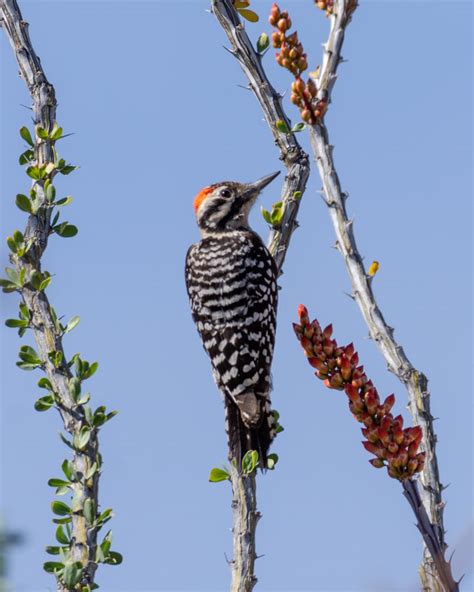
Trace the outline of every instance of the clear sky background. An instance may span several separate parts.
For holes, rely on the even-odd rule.
[[[224,553],[231,557],[231,495],[228,483],[208,484],[209,469],[226,461],[223,409],[189,312],[183,277],[184,257],[189,244],[199,239],[191,201],[201,187],[223,179],[250,181],[283,167],[255,98],[237,85],[246,83],[237,63],[222,47],[227,42],[206,1],[27,1],[21,2],[34,46],[57,93],[59,122],[74,135],[59,144],[63,155],[82,169],[58,182],[59,192],[75,196],[66,216],[81,229],[75,240],[52,237],[43,263],[56,276],[49,291],[52,303],[65,318],[80,314],[81,324],[65,341],[66,351],[101,363],[91,383],[93,402],[121,412],[100,434],[104,465],[100,496],[102,507],[114,507],[114,546],[126,557],[122,567],[100,566],[97,580],[104,592],[225,591],[230,579]],[[461,590],[472,590],[472,547],[471,230],[472,66],[470,45],[472,8],[471,2],[362,1],[347,32],[343,64],[327,119],[336,160],[362,254],[382,263],[374,284],[377,299],[409,357],[430,379],[442,482],[447,484],[445,522],[456,575],[467,574]],[[327,390],[315,379],[291,330],[300,301],[325,324],[332,321],[340,343],[354,341],[368,373],[382,394],[396,393],[397,409],[409,420],[405,390],[387,371],[354,303],[344,293],[351,289],[340,255],[330,246],[335,242],[327,211],[317,192],[321,183],[314,168],[281,282],[273,400],[286,429],[273,448],[281,456],[277,471],[258,478],[259,507],[264,517],[258,525],[259,592],[347,591],[417,591],[421,541],[399,484],[369,465],[358,425],[351,417],[343,394]],[[10,528],[23,532],[27,540],[10,555],[10,580],[16,592],[53,591],[54,580],[42,571],[45,545],[54,543],[48,478],[60,475],[60,464],[69,452],[57,437],[62,424],[54,410],[41,415],[33,410],[39,375],[20,371],[14,365],[20,343],[15,331],[1,327],[2,459],[1,510]],[[4,35],[0,34],[1,70],[1,264],[8,264],[4,237],[25,224],[25,216],[14,205],[14,194],[28,191],[28,179],[16,163],[23,146],[17,129],[30,122],[29,97]],[[288,8],[315,69],[329,25],[310,0],[288,0],[280,5]],[[287,92],[291,79],[275,63],[270,50],[264,62],[275,88]],[[271,1],[252,1],[262,21],[246,28],[253,39],[265,29]],[[1,294],[1,318],[16,316],[17,297]],[[278,182],[267,189],[259,202],[268,207],[279,198]],[[257,206],[253,219],[255,229],[268,236]],[[297,110],[288,105],[290,116],[297,122]]]

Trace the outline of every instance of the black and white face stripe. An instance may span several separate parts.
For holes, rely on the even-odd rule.
[[[247,191],[247,186],[238,183],[230,182],[225,182],[214,185],[212,190],[202,202],[197,211],[197,221],[200,228],[203,233],[219,232],[225,232],[229,230],[233,230],[238,227],[243,228],[248,228],[248,214],[250,209],[258,195],[259,191]]]

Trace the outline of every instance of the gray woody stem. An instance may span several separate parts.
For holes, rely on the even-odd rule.
[[[233,496],[232,500],[233,520],[233,543],[234,557],[230,562],[232,578],[231,583],[231,592],[251,592],[257,581],[254,571],[254,565],[256,557],[255,536],[256,526],[260,516],[256,509],[256,470],[249,474],[242,474],[231,464],[230,474]]]
[[[424,431],[421,449],[426,452],[426,463],[420,479],[421,483],[421,497],[441,549],[445,549],[443,518],[442,486],[440,482],[437,459],[435,450],[436,440],[430,408],[430,395],[427,387],[428,381],[425,375],[416,369],[409,360],[400,345],[395,341],[392,328],[388,326],[376,302],[371,286],[371,280],[366,274],[361,256],[356,245],[352,220],[348,218],[345,202],[346,196],[342,190],[333,160],[332,151],[326,126],[322,121],[310,129],[311,144],[324,189],[325,199],[337,239],[336,245],[343,257],[352,283],[352,294],[360,309],[368,327],[371,338],[376,342],[381,350],[390,371],[394,373],[407,389],[409,398],[409,407],[415,425],[420,425]],[[330,32],[328,40],[324,47],[324,54],[319,77],[316,83],[318,90],[318,99],[324,98],[330,100],[331,91],[337,76],[337,68],[342,59],[341,52],[345,29],[350,21],[350,13],[347,0],[338,0],[335,9],[335,14],[330,16]],[[435,592],[439,589],[432,558],[425,545],[420,575],[424,589]]]
[[[46,293],[31,289],[27,283],[21,290],[21,295],[31,314],[31,326],[45,372],[59,400],[58,404],[65,429],[73,436],[79,434],[83,426],[87,426],[83,406],[75,404],[68,385],[72,375],[65,357],[57,369],[47,355],[53,351],[63,353],[62,334],[57,328]],[[100,469],[86,480],[85,476],[94,464],[100,468],[97,432],[93,429],[87,447],[83,450],[74,450],[72,463],[78,479],[72,483],[73,503],[71,549],[70,561],[80,561],[84,567],[81,584],[93,585],[96,568],[95,557],[97,541],[97,528],[87,524],[83,511],[85,499],[92,500],[94,509],[98,509],[98,484]],[[48,81],[30,41],[27,24],[23,19],[16,0],[0,0],[0,12],[1,24],[14,51],[22,76],[32,97],[33,105],[34,123],[47,130],[52,130],[56,117],[56,102],[54,88]],[[25,261],[13,255],[12,260],[18,270],[26,268],[27,274],[33,270],[41,271],[41,255],[46,248],[50,229],[50,208],[42,205],[34,216],[30,214],[24,238],[33,244]],[[42,141],[36,135],[35,155],[38,166],[54,161],[52,146],[49,141]],[[37,181],[35,188],[41,203],[45,202],[43,184]],[[58,580],[58,591],[65,592],[69,589]]]
[[[231,44],[230,51],[238,61],[248,80],[251,89],[262,106],[263,112],[280,152],[280,158],[288,171],[282,188],[281,199],[284,205],[283,219],[280,226],[271,230],[268,245],[281,274],[286,254],[293,232],[297,225],[296,219],[301,198],[294,199],[295,192],[304,193],[310,170],[308,156],[302,149],[293,133],[284,134],[276,128],[276,121],[284,121],[290,130],[291,125],[281,105],[281,97],[271,85],[261,64],[261,56],[255,50],[230,0],[212,0],[212,10],[225,32]],[[232,492],[234,556],[231,562],[232,575],[231,592],[251,592],[257,581],[254,571],[254,564],[256,556],[255,541],[256,526],[259,516],[256,506],[256,479],[255,472],[249,475],[242,475],[232,466],[231,473]]]

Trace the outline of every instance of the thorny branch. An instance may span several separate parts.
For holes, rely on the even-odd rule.
[[[389,368],[406,387],[409,398],[409,408],[415,425],[420,425],[423,430],[421,449],[426,452],[426,463],[420,479],[421,483],[421,498],[437,536],[440,546],[444,550],[446,546],[444,539],[442,487],[440,481],[438,465],[435,449],[436,439],[430,407],[430,397],[427,377],[415,368],[407,357],[402,347],[394,339],[393,330],[386,322],[373,294],[371,280],[366,273],[355,239],[353,224],[347,214],[345,201],[347,196],[342,190],[333,159],[333,148],[330,144],[327,129],[322,120],[310,128],[310,139],[317,166],[322,180],[326,203],[337,238],[337,247],[344,259],[348,273],[352,283],[352,294],[360,309],[368,327],[371,338],[378,344]],[[324,46],[324,54],[319,77],[316,81],[318,89],[318,98],[325,98],[330,102],[332,88],[336,80],[338,64],[342,61],[341,52],[346,27],[351,20],[347,13],[347,0],[337,0],[334,13],[330,15],[330,31],[328,40]],[[435,591],[439,589],[434,572],[433,559],[425,546],[423,563],[419,570],[425,589]]]
[[[231,44],[231,52],[237,60],[248,79],[251,90],[256,95],[280,153],[280,158],[288,171],[281,192],[284,211],[283,217],[278,227],[271,230],[268,243],[269,248],[281,274],[283,265],[292,234],[297,225],[296,219],[302,194],[305,190],[310,171],[308,156],[301,147],[293,133],[283,133],[277,129],[276,121],[283,121],[290,130],[290,123],[281,103],[281,97],[269,82],[261,63],[262,56],[256,52],[232,4],[232,0],[212,0],[212,10],[225,32]],[[256,503],[256,486],[255,473],[245,476],[241,475],[232,467],[231,480],[233,495],[233,513],[234,556],[231,563],[232,575],[231,592],[251,592],[257,581],[254,571],[255,552],[255,535],[258,515]]]
[[[440,549],[444,550],[446,546],[444,539],[442,488],[435,449],[437,439],[433,427],[427,377],[413,366],[400,346],[393,337],[393,329],[387,325],[373,295],[370,278],[366,274],[362,260],[355,241],[352,221],[348,218],[345,205],[346,195],[341,189],[332,156],[332,149],[324,121],[310,127],[311,144],[322,181],[330,216],[337,236],[337,246],[343,256],[353,287],[353,296],[360,308],[371,335],[380,348],[389,368],[405,386],[408,392],[410,409],[415,425],[420,425],[423,430],[422,450],[426,451],[426,464],[421,476],[421,498]],[[288,121],[281,105],[280,97],[268,81],[261,63],[261,57],[255,51],[232,5],[232,0],[213,0],[213,11],[224,29],[232,45],[232,53],[237,58],[262,109],[285,163],[289,141],[300,149],[293,134],[280,134],[276,126],[276,120]],[[330,33],[324,48],[323,60],[316,83],[318,89],[317,100],[330,101],[332,89],[337,77],[337,67],[342,60],[341,51],[345,30],[356,4],[353,0],[336,0],[330,16]],[[431,554],[427,544],[420,572],[424,590],[437,592],[440,587],[436,577]],[[271,243],[272,251],[281,267],[283,260],[278,259],[278,243],[273,235]],[[304,180],[308,177],[306,155],[304,155]],[[298,204],[291,212],[295,221]],[[285,220],[289,212],[286,206]],[[288,246],[282,239],[281,244]]]
[[[304,151],[299,144],[294,133],[283,133],[277,129],[276,121],[283,121],[290,130],[290,123],[281,103],[281,97],[269,82],[261,62],[261,56],[254,48],[237,13],[232,4],[232,0],[213,0],[212,10],[227,35],[232,47],[231,52],[238,61],[249,82],[250,88],[257,98],[262,108],[264,116],[273,135],[274,140],[280,151],[280,158],[288,170],[282,190],[282,198],[284,210],[283,218],[278,228],[271,231],[268,243],[269,249],[273,256],[281,273],[287,250],[295,227],[300,200],[293,197],[298,192],[304,193],[310,171],[308,155]]]
[[[75,402],[69,388],[69,384],[72,374],[64,354],[61,332],[45,292],[36,290],[27,282],[20,290],[21,296],[31,315],[31,325],[43,368],[57,396],[59,409],[65,428],[73,437],[80,434],[82,428],[88,426],[84,413],[84,407]],[[85,590],[93,586],[96,567],[97,527],[88,523],[84,515],[84,502],[91,499],[94,508],[98,509],[98,489],[100,470],[100,457],[97,430],[93,428],[87,446],[81,450],[74,448],[72,464],[77,479],[71,483],[73,498],[72,510],[70,560],[81,563],[83,567],[81,582]],[[56,119],[56,101],[54,88],[48,81],[31,43],[28,32],[28,24],[24,21],[16,0],[0,0],[0,13],[1,23],[15,54],[20,71],[32,98],[34,123],[47,131],[52,129]],[[46,248],[51,228],[51,208],[46,205],[43,183],[37,181],[35,188],[41,205],[35,214],[29,215],[24,241],[31,243],[27,258],[11,257],[18,271],[25,269],[27,277],[33,271],[41,272],[41,257]],[[35,157],[38,167],[55,161],[52,142],[42,140],[35,136]],[[62,361],[57,367],[51,359],[50,352],[60,352]],[[72,589],[58,578],[58,591],[65,592]],[[89,477],[85,476],[93,471],[94,464],[98,469]]]

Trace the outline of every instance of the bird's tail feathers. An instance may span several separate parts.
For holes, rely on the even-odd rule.
[[[229,455],[229,460],[235,460],[240,471],[242,464],[242,459],[249,450],[256,450],[259,455],[259,464],[262,469],[266,468],[268,451],[275,436],[274,426],[275,422],[271,409],[270,402],[267,397],[257,397],[260,407],[260,419],[257,425],[250,427],[243,421],[241,411],[237,405],[228,395],[224,397],[226,420],[226,431],[228,439]]]

